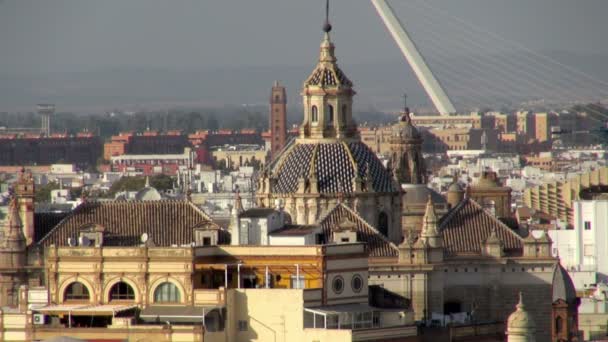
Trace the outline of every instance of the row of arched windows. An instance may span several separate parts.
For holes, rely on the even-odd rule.
[[[328,105],[327,110],[327,122],[331,125],[335,124],[334,123],[334,108],[332,105]],[[318,113],[318,109],[316,105],[313,105],[311,109],[311,121],[316,124],[319,120]],[[343,125],[346,121],[346,119],[347,105],[342,105],[341,119]]]
[[[179,290],[176,285],[170,282],[165,282],[156,287],[154,294],[154,303],[177,303],[181,302],[181,295]],[[135,293],[133,288],[127,282],[118,282],[112,286],[109,292],[109,301],[122,301],[135,300]],[[64,301],[77,301],[90,300],[90,294],[87,287],[82,282],[72,282],[66,289],[64,293]]]

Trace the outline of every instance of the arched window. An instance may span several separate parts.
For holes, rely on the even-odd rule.
[[[562,319],[559,315],[555,320],[555,333],[558,334],[562,331],[563,320]]]
[[[347,105],[342,105],[342,109],[340,114],[341,122],[342,125],[346,125],[347,117]]]
[[[74,282],[69,285],[66,289],[64,293],[64,301],[77,300],[89,300],[90,296],[89,292],[86,286],[82,283],[78,282]]]
[[[381,212],[378,217],[378,229],[384,236],[388,236],[388,216],[385,212]]]
[[[318,111],[317,107],[313,105],[311,109],[311,115],[312,119],[311,119],[313,123],[319,122],[318,121]]]
[[[280,101],[280,96],[279,95],[275,95],[275,103],[279,103]]]
[[[109,297],[110,301],[117,300],[134,300],[135,296],[133,288],[128,284],[124,282],[117,282],[110,290]]]
[[[327,116],[327,122],[330,126],[334,124],[334,108],[332,105],[328,105]]]
[[[164,282],[158,286],[155,290],[154,295],[154,303],[180,303],[181,299],[179,290],[175,284],[168,282]]]

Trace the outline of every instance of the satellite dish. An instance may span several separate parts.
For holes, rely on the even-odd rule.
[[[91,242],[90,239],[85,236],[81,236],[79,239],[79,245],[82,246],[89,246]]]
[[[74,239],[70,237],[67,241],[69,246],[73,247],[77,245],[75,240]]]
[[[149,235],[145,232],[141,235],[140,241],[145,244],[148,240],[149,239]]]

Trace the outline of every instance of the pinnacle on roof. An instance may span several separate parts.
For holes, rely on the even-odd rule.
[[[430,234],[433,233],[434,235],[438,234],[437,227],[437,217],[434,208],[434,206],[431,195],[429,194],[423,221],[424,225],[423,229],[426,234]]]
[[[8,226],[7,239],[24,239],[24,236],[22,230],[23,225],[20,216],[18,203],[16,197],[12,197],[10,205],[10,210],[8,220]]]

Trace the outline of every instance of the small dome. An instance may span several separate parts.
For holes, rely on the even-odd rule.
[[[136,196],[135,194],[135,199],[139,201],[157,201],[162,199],[162,197],[158,191],[153,187],[148,186],[137,192]]]
[[[519,302],[516,307],[516,311],[511,314],[508,319],[507,323],[508,331],[519,330],[526,330],[530,332],[534,332],[536,325],[530,313],[526,311],[525,307],[521,293],[520,292],[520,297]]]
[[[415,204],[426,204],[430,196],[433,203],[438,204],[447,203],[446,199],[442,195],[438,193],[434,190],[429,188],[424,184],[402,184],[402,189],[406,192],[403,198],[404,203]]]
[[[400,118],[399,122],[393,126],[393,133],[394,137],[399,138],[405,140],[421,140],[422,136],[416,127],[412,123],[409,114],[403,114]]]
[[[496,188],[501,186],[499,183],[498,178],[495,172],[488,171],[484,171],[478,180],[474,184],[475,187],[492,188]]]
[[[454,181],[448,188],[448,192],[464,192],[464,190],[461,185],[460,185],[458,181]]]

